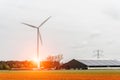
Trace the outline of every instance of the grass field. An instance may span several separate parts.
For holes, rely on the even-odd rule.
[[[0,80],[120,80],[120,70],[57,70],[55,71],[0,71]]]

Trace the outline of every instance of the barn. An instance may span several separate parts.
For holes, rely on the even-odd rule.
[[[61,69],[120,69],[120,61],[114,60],[78,60],[74,59],[66,63],[61,66]]]

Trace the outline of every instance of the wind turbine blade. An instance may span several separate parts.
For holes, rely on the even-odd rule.
[[[41,42],[41,46],[43,44],[41,34],[39,30],[39,37]]]
[[[37,28],[38,27],[25,23],[21,23],[28,26],[29,26],[33,28]]]
[[[50,15],[46,20],[41,23],[39,27],[40,27],[52,17]]]

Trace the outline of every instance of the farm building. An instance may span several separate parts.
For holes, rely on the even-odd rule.
[[[74,59],[66,63],[61,66],[62,69],[120,69],[120,61],[114,60],[76,60]]]

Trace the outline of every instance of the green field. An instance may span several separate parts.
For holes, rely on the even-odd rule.
[[[1,70],[0,73],[0,80],[120,80],[120,70],[52,70],[51,72],[51,70],[35,71],[24,71],[26,70],[22,71],[18,70],[19,71],[7,70]]]

